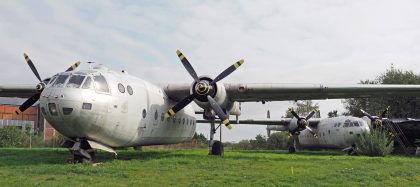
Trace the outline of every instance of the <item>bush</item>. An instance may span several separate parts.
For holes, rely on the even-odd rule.
[[[255,140],[251,140],[249,141],[251,149],[250,147],[250,149],[255,150],[262,150],[267,149],[267,141],[266,137],[260,134],[258,134],[255,138]]]
[[[237,144],[233,144],[232,149],[237,150],[245,150],[250,149],[250,145],[249,140],[243,140],[239,141]]]
[[[388,155],[392,152],[393,148],[393,142],[387,130],[382,129],[378,128],[374,129],[372,127],[370,133],[366,133],[362,134],[358,140],[356,145],[358,146],[358,153],[362,155],[373,156],[384,156]]]
[[[60,135],[62,134],[56,133],[51,140],[50,140],[46,142],[45,141],[45,146],[48,147],[62,147],[63,143],[64,145],[65,140],[64,136]]]
[[[17,128],[13,126],[6,126],[2,128],[0,128],[0,147],[21,147],[25,145],[23,143],[25,139],[25,135],[22,131],[22,130]]]
[[[287,149],[288,147],[288,137],[287,132],[275,132],[277,133],[272,133],[267,140],[267,149],[273,150],[280,149]]]

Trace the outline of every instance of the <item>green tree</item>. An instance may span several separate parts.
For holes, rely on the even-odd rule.
[[[267,141],[266,137],[260,134],[258,134],[255,138],[255,140],[251,140],[249,141],[251,149],[262,150],[267,148]]]
[[[319,110],[319,106],[318,103],[313,103],[313,101],[311,100],[302,100],[304,101],[299,101],[295,102],[293,107],[291,107],[297,114],[302,115],[306,115],[310,113],[311,111],[316,110],[318,111]],[[285,116],[287,118],[293,118],[293,115],[287,110],[286,109]]]
[[[245,150],[250,149],[250,144],[249,140],[242,140],[240,141],[236,144],[233,145],[233,149],[238,150]]]
[[[347,115],[351,115],[360,117],[363,115],[360,111],[361,108],[365,110],[372,115],[380,115],[384,110],[387,106],[391,106],[390,115],[393,117],[402,118],[409,117],[416,118],[420,117],[420,97],[394,96],[389,97],[363,98],[353,98],[344,100],[343,103],[346,110],[347,111],[342,114]],[[415,74],[411,71],[406,71],[394,68],[392,65],[386,72],[381,74],[374,80],[370,80],[360,81],[360,84],[420,84],[420,76]]]
[[[201,134],[197,134],[197,132],[195,132],[193,137],[192,139],[197,141],[197,143],[207,144],[207,138],[203,135],[205,134],[199,133]]]
[[[330,118],[339,116],[338,115],[338,111],[336,110],[332,110],[334,111],[330,111],[328,114],[329,119]]]
[[[267,149],[273,150],[282,149],[287,149],[288,139],[288,137],[287,132],[274,132],[276,133],[272,133],[267,140]]]
[[[24,144],[25,139],[25,135],[22,131],[22,130],[17,128],[14,126],[6,126],[2,128],[0,128],[0,147],[22,147]]]

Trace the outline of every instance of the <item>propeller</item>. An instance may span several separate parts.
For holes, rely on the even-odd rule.
[[[242,59],[230,66],[222,72],[214,79],[206,78],[202,78],[198,77],[196,72],[190,63],[184,55],[177,49],[176,53],[185,68],[194,80],[192,91],[192,94],[188,96],[179,102],[165,113],[165,119],[175,115],[179,111],[196,99],[207,101],[212,110],[213,110],[223,123],[228,129],[233,128],[229,122],[228,116],[223,110],[219,104],[213,98],[216,92],[217,87],[216,83],[230,75],[232,73],[244,63],[244,60]]]
[[[28,108],[38,101],[41,95],[41,94],[45,87],[48,79],[45,79],[43,82],[37,70],[32,61],[26,53],[23,54],[23,55],[30,68],[36,77],[36,78],[41,82],[36,85],[36,89],[37,93],[33,95],[20,106],[19,107],[15,112],[16,115],[18,115],[25,111]],[[77,61],[77,62],[67,69],[66,72],[75,70],[80,64],[80,61]]]
[[[373,116],[368,113],[362,109],[359,110],[361,111],[363,115],[367,116],[371,121],[371,123],[375,126],[373,127],[377,127],[382,126],[382,122],[384,118],[385,119],[387,113],[389,112],[390,106],[388,106],[381,114],[378,118],[378,116]]]
[[[309,124],[308,120],[313,117],[313,116],[316,112],[316,110],[311,111],[306,117],[302,117],[297,114],[292,108],[289,108],[289,112],[297,119],[297,123],[298,127],[293,131],[295,132],[291,132],[293,136],[297,131],[300,131],[306,129],[315,137],[317,137],[317,135],[314,131],[313,129],[308,126]]]

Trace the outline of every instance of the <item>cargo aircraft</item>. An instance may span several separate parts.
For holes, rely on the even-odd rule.
[[[342,149],[356,143],[357,137],[361,136],[364,133],[369,133],[371,120],[367,117],[361,118],[350,116],[342,116],[322,119],[320,118],[311,118],[317,111],[312,111],[305,117],[300,116],[290,108],[289,112],[295,117],[291,118],[271,119],[250,119],[234,121],[230,122],[233,124],[265,125],[267,125],[267,134],[269,137],[272,131],[279,131],[288,132],[289,138],[288,147],[289,153],[294,153],[297,148],[320,149]],[[196,123],[210,123],[210,121],[198,119]],[[216,119],[216,123],[220,122]]]
[[[16,111],[17,115],[24,111],[29,107],[39,101],[39,105],[46,120],[61,134],[71,142],[70,148],[76,162],[88,162],[94,160],[95,154],[92,150],[99,149],[115,153],[116,148],[130,147],[134,146],[178,143],[191,139],[196,129],[195,111],[189,103],[194,102],[204,110],[204,117],[210,120],[210,154],[223,154],[223,143],[213,140],[215,129],[215,118],[219,119],[230,130],[232,126],[229,120],[229,115],[240,115],[240,102],[259,102],[314,99],[327,99],[388,96],[420,96],[420,85],[331,85],[309,84],[284,84],[270,83],[262,84],[240,83],[223,83],[219,82],[244,64],[244,60],[240,60],[232,65],[215,77],[205,76],[198,76],[191,64],[181,52],[176,52],[182,64],[193,79],[192,83],[180,84],[167,84],[163,86],[158,86],[136,77],[124,71],[115,71],[101,65],[96,66],[92,69],[75,71],[80,62],[77,62],[65,71],[53,75],[45,79],[41,79],[40,75],[28,55],[24,54],[24,58],[39,82],[36,86],[26,85],[0,85],[0,97],[14,97],[29,98]]]

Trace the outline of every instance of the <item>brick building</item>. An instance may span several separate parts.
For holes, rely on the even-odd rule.
[[[21,114],[16,116],[15,111],[26,99],[10,98],[0,98],[0,128],[7,126],[15,126],[20,129],[24,130],[30,127],[32,133],[36,131],[43,134],[45,141],[52,139],[56,132],[43,117],[38,105],[30,107]]]

